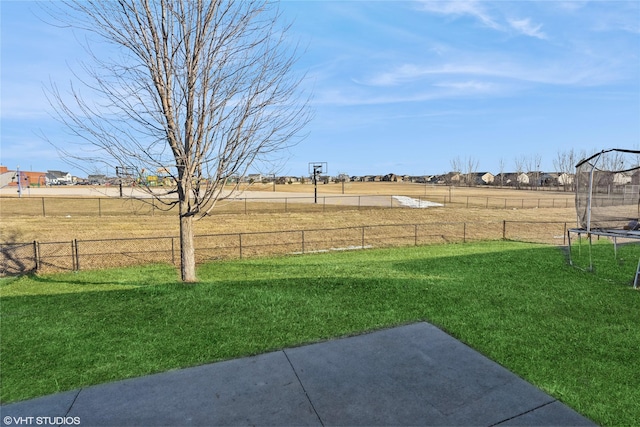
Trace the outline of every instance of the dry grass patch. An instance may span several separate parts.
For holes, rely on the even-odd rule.
[[[279,185],[271,200],[265,193],[274,189],[272,184],[253,184],[249,190],[265,192],[261,200],[237,201],[221,201],[212,215],[196,222],[195,231],[200,235],[357,227],[374,225],[441,223],[461,222],[476,223],[511,221],[529,221],[538,225],[529,227],[533,234],[546,222],[569,222],[572,226],[576,218],[573,204],[566,206],[573,196],[569,193],[546,191],[527,191],[486,187],[453,187],[406,183],[379,182],[375,183],[345,183],[345,195],[352,197],[341,200],[335,199],[326,205],[321,198],[319,204],[296,202],[298,194],[313,196],[313,184]],[[104,197],[65,197],[4,198],[0,199],[0,242],[27,242],[36,240],[42,242],[141,237],[176,236],[179,226],[175,211],[164,212],[146,201]],[[380,208],[367,206],[349,205],[357,197],[369,197],[394,194],[447,203],[446,207],[421,209],[401,208]],[[318,185],[319,197],[342,194],[342,183]],[[291,198],[283,201],[283,195],[291,194]],[[471,225],[469,231],[471,238],[475,233]]]
[[[453,196],[452,198],[472,196],[476,197],[523,198],[565,198],[573,199],[575,196],[573,192],[550,190],[541,188],[537,190],[508,188],[504,187],[484,186],[468,187],[462,186],[458,187],[442,185],[396,182],[348,182],[344,184],[340,183],[318,184],[318,195],[329,194],[333,195],[340,194],[397,195],[418,196],[426,196],[431,195],[438,198]],[[276,192],[308,193],[310,195],[314,195],[314,186],[309,183],[304,184],[276,185]],[[253,191],[273,192],[274,184],[254,184],[242,189]]]
[[[525,221],[533,223],[552,222],[568,222],[572,225],[575,220],[575,210],[566,208],[546,209],[518,209],[504,210],[454,207],[450,208],[411,209],[407,208],[349,210],[322,212],[293,212],[238,214],[215,214],[196,222],[195,229],[196,234],[242,233],[329,228],[340,228],[392,224],[414,224],[456,222],[480,223],[510,221]],[[5,241],[29,242],[34,240],[51,242],[60,241],[117,238],[173,236],[178,235],[179,225],[176,217],[166,216],[119,215],[98,217],[88,216],[54,217],[19,217],[3,218],[0,228],[0,240]]]

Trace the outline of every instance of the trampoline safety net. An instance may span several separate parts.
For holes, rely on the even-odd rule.
[[[640,230],[640,150],[610,149],[595,154],[583,160],[576,165],[575,183],[576,187],[576,208],[580,227],[588,231],[611,230]]]

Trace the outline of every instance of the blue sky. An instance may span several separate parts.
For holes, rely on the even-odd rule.
[[[450,171],[452,159],[477,161],[479,171],[498,173],[501,160],[506,171],[515,170],[515,159],[540,157],[542,169],[550,171],[559,152],[573,149],[589,153],[610,147],[640,148],[640,1],[491,1],[284,1],[281,6],[285,16],[295,21],[291,33],[307,48],[297,65],[308,75],[304,85],[313,89],[314,120],[307,127],[308,137],[290,151],[280,174],[305,175],[309,162],[327,161],[330,174],[435,174]],[[70,68],[77,68],[84,54],[71,32],[46,25],[31,13],[34,3],[1,1],[1,163],[7,167],[35,170],[60,169],[74,171],[39,134],[44,134],[60,145],[68,138],[62,126],[50,118],[50,107],[42,90],[51,80],[65,86],[73,78]]]

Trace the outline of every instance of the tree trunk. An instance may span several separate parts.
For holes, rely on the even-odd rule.
[[[193,227],[193,216],[189,215],[181,214],[180,219],[180,235],[181,257],[181,278],[183,282],[197,282],[195,267],[195,253]]]

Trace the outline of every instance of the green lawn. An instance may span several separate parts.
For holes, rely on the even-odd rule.
[[[616,259],[611,244],[594,244],[595,273],[568,266],[563,248],[514,242],[485,242],[481,243],[343,252],[214,263],[199,268],[200,284],[186,286],[177,282],[177,272],[170,265],[6,279],[0,280],[1,398],[4,403],[113,380],[242,356],[419,320],[431,322],[564,402],[601,425],[640,425],[640,293],[630,286],[640,254],[637,244],[620,247]],[[576,265],[588,265],[588,245],[574,246],[573,257]]]

